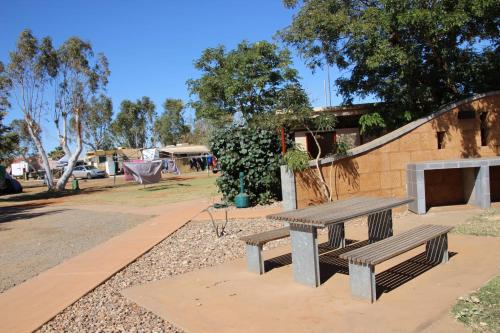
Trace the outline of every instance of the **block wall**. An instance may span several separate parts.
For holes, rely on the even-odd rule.
[[[494,94],[459,106],[433,119],[393,140],[364,153],[339,160],[322,166],[322,170],[327,182],[333,190],[333,200],[342,199],[354,196],[364,195],[371,196],[406,196],[406,165],[410,162],[496,156],[500,155],[500,94]],[[313,173],[318,172],[313,168],[295,174],[297,209],[325,201],[321,187]],[[487,129],[486,145],[482,146],[481,137],[481,124],[480,115],[487,111],[484,123]],[[474,113],[472,119],[459,119],[458,114],[460,110]],[[442,149],[438,149],[438,137],[437,132],[444,132],[442,144]],[[452,193],[444,196],[453,197]]]

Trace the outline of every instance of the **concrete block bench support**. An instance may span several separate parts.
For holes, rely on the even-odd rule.
[[[349,266],[350,286],[352,295],[358,298],[371,300],[372,303],[376,298],[376,285],[374,265],[364,264],[357,264],[349,261]]]
[[[256,234],[248,236],[241,237],[240,239],[246,243],[246,255],[247,267],[249,271],[258,274],[263,274],[265,270],[264,267],[264,262],[262,254],[263,245],[271,241],[289,237],[290,233],[288,226],[283,228],[277,229]]]
[[[264,262],[262,256],[262,245],[253,245],[247,244],[246,247],[246,255],[247,267],[249,271],[258,274],[263,274],[264,272]]]
[[[312,226],[294,224],[290,222],[290,232],[292,247],[292,264],[295,281],[312,287],[317,287],[320,283],[319,258],[318,253],[317,232],[317,228]]]
[[[426,258],[429,262],[434,263],[445,263],[449,260],[448,249],[448,238],[446,233],[442,235],[437,237],[431,240],[426,243]]]
[[[415,248],[426,243],[426,257],[429,262],[436,263],[444,263],[448,261],[448,247],[447,234],[453,227],[434,225],[422,225],[398,235],[387,238],[376,243],[371,244],[340,255],[339,257],[348,260],[351,292],[353,296],[373,302],[376,300],[376,290],[375,265],[376,265]]]
[[[344,223],[340,223],[336,224],[333,224],[328,226],[328,242],[330,247],[338,248],[342,248],[345,247],[345,230]]]
[[[389,237],[393,236],[393,230],[392,211],[391,209],[368,215],[368,236],[370,243],[376,242]]]

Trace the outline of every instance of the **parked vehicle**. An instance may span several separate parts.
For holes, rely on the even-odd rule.
[[[85,178],[89,179],[102,177],[102,178],[106,177],[106,172],[97,168],[93,166],[83,165],[79,166],[76,166],[73,171],[72,174],[74,178]]]

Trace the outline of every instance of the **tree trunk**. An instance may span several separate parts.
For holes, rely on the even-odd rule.
[[[318,179],[319,179],[323,189],[323,194],[324,196],[329,202],[332,201],[331,192],[325,180],[320,164],[321,148],[319,143],[315,136],[313,131],[307,127],[306,128],[309,133],[310,133],[313,138],[318,149],[318,153],[315,159],[316,169],[317,169]]]
[[[63,122],[63,135],[61,139],[61,146],[65,154],[65,155],[70,156],[71,154],[71,152],[68,146],[67,141],[67,115],[63,117],[64,124]]]
[[[76,141],[77,145],[75,151],[70,156],[68,163],[64,172],[58,181],[56,187],[57,190],[60,191],[64,190],[67,182],[72,175],[72,173],[83,147],[83,142],[81,125],[79,116],[77,115],[75,116],[76,136]]]
[[[28,129],[30,135],[37,149],[39,157],[41,158],[44,170],[45,170],[45,178],[47,183],[47,187],[49,191],[53,190],[54,188],[53,178],[52,175],[48,158],[41,141],[38,135],[35,131],[33,125],[33,121],[26,115],[25,119]]]

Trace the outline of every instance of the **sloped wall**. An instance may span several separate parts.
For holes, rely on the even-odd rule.
[[[406,196],[406,165],[410,162],[464,158],[500,156],[500,92],[494,92],[476,98],[472,98],[436,112],[437,116],[425,122],[414,121],[418,126],[407,131],[412,125],[407,125],[399,130],[377,139],[377,146],[365,151],[368,146],[363,145],[353,149],[352,155],[342,159],[323,164],[322,169],[327,182],[333,190],[334,200],[362,195],[379,196]],[[324,201],[318,182],[312,173],[316,171],[312,168],[295,175],[297,209]],[[481,123],[480,116],[482,112],[487,112],[484,122],[488,130],[487,145],[481,146]],[[465,111],[474,116],[472,119],[459,119],[458,114],[460,110]],[[442,149],[438,149],[438,138],[437,132],[444,132],[443,145]]]

